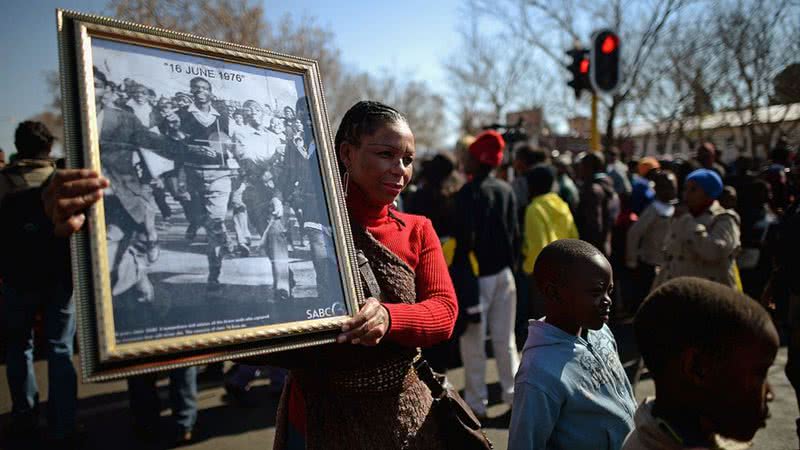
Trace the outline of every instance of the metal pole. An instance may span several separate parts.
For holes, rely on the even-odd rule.
[[[598,118],[597,109],[598,99],[597,95],[593,93],[591,103],[591,127],[590,146],[590,150],[595,152],[600,151],[600,138],[597,123]]]

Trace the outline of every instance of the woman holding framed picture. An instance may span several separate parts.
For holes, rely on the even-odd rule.
[[[425,217],[401,213],[393,208],[393,202],[411,180],[415,149],[415,140],[405,117],[392,107],[377,102],[363,101],[353,106],[344,116],[335,138],[335,148],[343,181],[355,247],[366,256],[380,290],[380,299],[368,297],[357,315],[344,324],[336,344],[314,349],[313,366],[307,353],[286,365],[293,366],[278,412],[275,449],[312,448],[444,448],[443,435],[435,419],[429,413],[432,400],[430,392],[413,369],[418,347],[426,347],[450,338],[457,315],[457,302],[439,241],[430,221]]]
[[[279,406],[275,449],[315,448],[338,449],[364,448],[403,449],[447,448],[444,431],[438,417],[431,414],[432,396],[425,382],[421,381],[414,367],[419,349],[449,339],[458,313],[457,301],[437,235],[428,218],[399,212],[393,208],[393,202],[411,180],[416,141],[405,117],[392,107],[377,102],[361,101],[345,114],[335,138],[335,148],[344,186],[355,247],[365,255],[380,291],[379,298],[367,297],[356,316],[345,322],[335,344],[252,358],[247,363],[280,363],[292,369]],[[100,198],[99,190],[108,184],[93,171],[65,171],[55,178],[45,197],[45,206],[60,233],[75,232],[85,221],[79,213]]]

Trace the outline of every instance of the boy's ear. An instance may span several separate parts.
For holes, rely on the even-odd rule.
[[[695,385],[703,385],[707,379],[708,372],[707,357],[698,348],[690,347],[683,351],[680,356],[679,366],[682,378],[690,382]]]
[[[548,281],[542,287],[542,291],[545,299],[551,299],[558,302],[561,298],[559,290],[555,283]]]

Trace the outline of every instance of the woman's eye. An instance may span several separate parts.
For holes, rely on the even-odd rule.
[[[390,158],[393,156],[392,152],[387,151],[383,151],[378,153],[378,156],[382,158]]]
[[[413,157],[404,157],[403,159],[403,163],[405,166],[409,166],[413,163],[414,159]]]

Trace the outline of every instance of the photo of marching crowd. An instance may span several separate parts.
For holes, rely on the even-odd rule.
[[[113,79],[96,65],[93,70],[99,134],[101,169],[113,186],[104,201],[111,285],[117,342],[121,343],[345,314],[343,294],[334,295],[341,290],[308,104],[305,96],[300,96],[291,104],[219,97],[208,78],[200,76],[189,77],[184,91],[168,92],[127,77]],[[325,305],[320,304],[319,291],[326,291]]]

